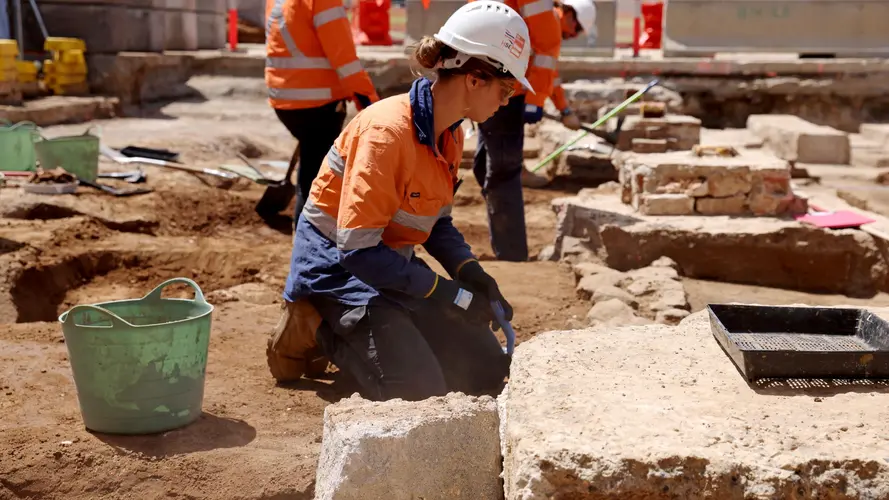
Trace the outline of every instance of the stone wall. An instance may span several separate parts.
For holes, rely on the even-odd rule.
[[[88,3],[78,0],[41,0],[40,7],[47,29],[53,36],[81,38],[85,41],[88,53],[109,54],[127,51],[148,52],[161,52],[167,50],[184,50],[217,49],[226,47],[227,0],[107,0]]]
[[[624,151],[644,148],[649,150],[639,152],[660,152],[690,150],[700,142],[701,121],[694,117],[676,114],[657,118],[646,118],[638,115],[625,117],[616,148]]]
[[[793,213],[806,213],[806,202],[792,193],[790,184],[791,170],[789,163],[764,152],[748,151],[740,153],[729,147],[727,156],[698,155],[706,150],[702,148],[696,151],[655,154],[622,153],[617,160],[621,190],[621,200],[645,215],[740,215],[748,214],[771,216]]]

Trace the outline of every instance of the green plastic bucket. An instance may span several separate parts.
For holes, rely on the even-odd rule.
[[[99,153],[99,137],[90,133],[91,128],[81,135],[60,137],[49,139],[39,136],[34,140],[33,148],[36,152],[36,156],[40,163],[41,168],[48,170],[60,167],[78,177],[91,181],[95,181],[98,175]]]
[[[187,425],[199,417],[202,410],[202,402],[213,306],[206,302],[198,285],[189,279],[175,278],[164,282],[141,299],[75,306],[59,317],[68,351],[84,424],[91,431],[116,434],[146,434],[166,431]],[[161,299],[161,290],[173,283],[186,283],[195,289],[195,299]]]
[[[38,137],[37,127],[33,122],[25,121],[14,124],[4,119],[0,119],[0,166],[0,170],[13,171],[36,171],[36,158],[33,144],[35,137]]]

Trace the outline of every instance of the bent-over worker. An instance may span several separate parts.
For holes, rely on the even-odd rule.
[[[501,303],[509,320],[513,312],[494,279],[486,273],[451,220],[451,210],[463,148],[462,121],[465,117],[482,123],[510,99],[517,80],[530,89],[525,75],[530,51],[527,26],[516,12],[498,1],[482,0],[458,8],[433,38],[425,37],[413,50],[417,63],[437,73],[434,82],[422,77],[414,82],[409,93],[387,98],[362,111],[347,126],[327,154],[296,227],[290,272],[285,289],[285,310],[279,328],[300,322],[287,316],[301,313],[307,301],[321,316],[316,340],[335,365],[357,381],[365,398],[417,400],[450,392],[480,393],[499,390],[508,372],[509,360],[491,330],[493,301]],[[451,279],[440,276],[414,255],[414,245],[420,245],[443,266]]]
[[[524,261],[528,260],[528,250],[521,179],[523,168],[524,123],[537,123],[542,119],[545,100],[551,95],[562,38],[573,38],[586,29],[592,0],[573,0],[563,3],[555,3],[551,0],[505,0],[506,4],[520,12],[529,27],[530,41],[533,54],[526,77],[534,89],[534,94],[527,94],[519,90],[513,98],[487,121],[479,124],[478,146],[474,159],[473,169],[486,201],[492,250],[499,260]],[[564,120],[573,126],[577,117]]]
[[[270,103],[279,119],[299,142],[299,166],[297,175],[295,217],[300,213],[325,155],[340,132],[346,115],[346,100],[354,100],[360,110],[378,100],[377,94],[357,55],[350,26],[341,0],[266,0],[266,52],[265,77]]]
[[[555,3],[556,12],[560,20],[563,40],[572,39],[584,34],[591,45],[597,37],[596,20],[597,11],[593,0],[563,0]],[[550,97],[553,104],[560,112],[562,124],[572,130],[578,130],[581,125],[580,120],[570,107],[565,95],[560,75],[556,74],[553,84],[553,90]]]

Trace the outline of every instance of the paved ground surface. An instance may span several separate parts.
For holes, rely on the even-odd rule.
[[[130,198],[116,198],[83,188],[74,196],[46,199],[23,196],[18,189],[0,189],[0,331],[0,499],[25,498],[87,499],[92,498],[311,498],[325,405],[350,394],[335,378],[283,387],[275,387],[267,370],[263,351],[267,334],[277,320],[291,246],[288,219],[275,228],[265,225],[252,211],[263,189],[244,180],[230,185],[184,173],[145,166],[154,193]],[[194,277],[215,304],[203,417],[193,426],[157,437],[116,437],[90,434],[82,427],[62,333],[54,318],[74,304],[139,297],[168,277]],[[149,109],[140,117],[97,122],[105,143],[115,148],[133,144],[178,150],[187,164],[209,167],[238,163],[237,152],[253,158],[285,160],[295,144],[260,96],[261,80],[204,79],[193,83],[204,97]],[[590,304],[575,297],[573,274],[565,267],[545,261],[515,264],[486,261],[488,267],[515,308],[520,341],[543,331],[562,329],[587,313]],[[694,281],[685,282],[694,310],[709,302],[732,300],[755,302],[849,303],[845,298]],[[469,175],[458,196],[455,220],[477,252],[490,258],[484,204],[478,187]],[[553,239],[555,220],[549,201],[577,189],[525,190],[530,245],[534,254]],[[47,128],[47,136],[82,132],[88,125]],[[187,290],[175,288],[170,293],[185,295]],[[103,162],[102,170],[120,169]]]

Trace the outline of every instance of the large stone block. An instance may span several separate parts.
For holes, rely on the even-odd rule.
[[[882,146],[889,146],[889,124],[865,123],[860,126],[860,135]]]
[[[394,401],[374,403],[355,396],[327,407],[325,411],[322,448],[318,466],[315,493],[315,500],[456,500],[501,499],[503,494],[500,480],[501,462],[497,405],[491,397],[474,398],[458,394],[416,402]]]
[[[555,242],[555,258],[561,258],[561,243],[569,238],[582,238],[588,242],[589,250],[610,267],[622,271],[646,266],[663,256],[673,259],[681,270],[680,274],[688,277],[824,293],[839,293],[850,296],[869,297],[881,290],[889,290],[889,264],[880,249],[882,244],[863,231],[847,229],[827,231],[792,220],[773,218],[743,218],[727,216],[697,216],[675,217],[642,215],[613,195],[582,193],[578,196],[553,200],[553,206],[560,219]]]
[[[792,115],[752,115],[748,117],[747,126],[750,131],[764,140],[764,144],[775,152],[777,156],[786,160],[804,163],[827,164],[848,164],[850,160],[850,144],[848,134],[830,127],[817,125]]]
[[[506,500],[569,499],[746,499],[755,500],[876,499],[889,498],[889,450],[884,423],[889,417],[889,389],[882,383],[838,384],[827,381],[769,381],[747,384],[712,336],[705,316],[699,312],[674,327],[655,325],[545,333],[519,345],[513,359],[507,397],[500,399]]]

